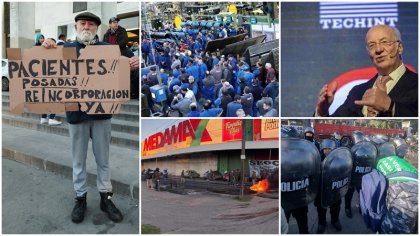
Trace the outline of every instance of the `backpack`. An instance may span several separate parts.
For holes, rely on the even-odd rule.
[[[393,181],[389,178],[389,184],[387,198],[387,211],[381,224],[381,233],[392,234],[417,234],[418,211],[418,182],[412,181]]]
[[[385,215],[381,224],[381,233],[394,234],[416,234],[418,226],[417,224],[418,220],[418,171],[409,163],[407,161],[396,156],[388,156],[390,157],[383,158],[378,161],[377,168],[380,172],[386,176],[388,183],[388,187],[386,201],[387,212]]]
[[[362,177],[362,184],[360,192],[360,206],[363,219],[367,227],[371,229],[373,232],[377,232],[380,230],[381,222],[387,211],[386,204],[386,200],[388,184],[386,179],[384,175],[383,175],[375,169],[370,172]]]

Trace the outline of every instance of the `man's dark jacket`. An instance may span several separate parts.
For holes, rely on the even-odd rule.
[[[100,120],[111,119],[112,115],[108,114],[104,115],[89,115],[85,112],[79,111],[75,111],[77,112],[66,112],[67,123],[74,124],[80,123],[87,120]],[[76,47],[77,57],[81,56],[80,55],[80,49],[87,47],[85,45],[78,42],[71,42],[63,44],[64,48]],[[108,43],[102,42],[98,42],[94,45],[109,45]],[[79,108],[80,110],[80,106],[79,104]]]
[[[127,46],[128,42],[128,38],[127,34],[126,29],[120,26],[119,25],[115,32],[116,36],[116,40],[118,45],[119,45],[121,52],[122,55],[130,58],[134,55],[128,48]],[[109,40],[109,36],[112,34],[111,29],[108,29],[104,35],[103,40],[105,42],[110,43]]]
[[[406,68],[406,71],[388,95],[395,104],[395,110],[394,117],[418,117],[418,74],[413,72]],[[374,75],[376,76],[365,83],[358,85],[351,89],[344,103],[330,116],[345,117],[363,117],[362,109],[364,107],[357,105],[353,102],[356,100],[361,100],[366,90],[372,88],[375,82],[379,75]],[[383,114],[379,116],[387,116]]]

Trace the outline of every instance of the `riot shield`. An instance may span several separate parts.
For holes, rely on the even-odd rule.
[[[389,141],[389,137],[386,135],[382,134],[378,134],[374,136],[376,136],[376,137],[381,139],[385,141],[383,142],[388,142]]]
[[[353,160],[353,169],[352,174],[351,185],[357,188],[361,187],[362,176],[367,173],[371,172],[371,170],[375,167],[377,154],[377,149],[373,143],[365,141],[363,141],[354,145],[351,149]]]
[[[297,138],[299,136],[298,132],[294,127],[290,126],[286,126],[282,125],[281,128],[281,138]]]
[[[387,142],[387,140],[386,136],[382,135],[375,135],[371,137],[371,142],[373,142],[377,147],[382,144],[386,142]]]
[[[389,142],[386,142],[382,144],[378,147],[378,159],[379,159],[390,156],[395,156],[396,154],[396,149],[393,143]]]
[[[408,144],[404,143],[401,144],[401,145],[396,148],[396,153],[398,157],[403,158],[404,158],[405,155],[408,150],[409,146]]]
[[[320,174],[320,155],[318,150],[314,144],[306,140],[293,138],[286,138],[281,140],[281,203],[284,210],[286,211],[307,205],[315,199],[318,189]]]
[[[341,147],[336,149],[335,149],[326,157],[322,163],[321,171],[322,175],[321,180],[321,201],[322,207],[328,207],[335,203],[345,195],[347,191],[350,184],[351,177],[353,165],[352,155],[349,149],[345,147]]]

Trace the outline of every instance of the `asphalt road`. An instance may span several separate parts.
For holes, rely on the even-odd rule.
[[[243,202],[236,200],[234,196],[230,195],[218,194],[205,191],[201,192],[191,192],[187,195],[182,195],[163,191],[159,192],[145,188],[145,181],[143,181],[141,195],[141,216],[142,224],[150,224],[160,228],[161,233],[190,234],[279,234],[279,203],[278,199],[271,199],[254,196],[247,202]]]
[[[128,197],[114,193],[113,200],[115,204],[122,212],[124,216],[124,220],[120,223],[115,223],[108,219],[107,215],[99,209],[99,205],[100,197],[95,186],[89,186],[87,198],[87,210],[84,221],[80,224],[76,224],[71,221],[71,214],[74,204],[74,197],[72,180],[56,174],[39,170],[23,164],[3,158],[2,165],[2,234],[9,234],[99,234],[139,234],[139,213],[138,200],[133,200]]]
[[[342,200],[340,214],[339,218],[343,229],[339,232],[331,225],[331,221],[330,212],[328,208],[327,215],[327,228],[324,234],[373,234],[373,232],[366,227],[362,217],[357,208],[356,209],[356,204],[358,204],[359,198],[356,191],[352,199],[352,209],[353,217],[349,218],[345,215],[344,204],[344,197]],[[308,219],[308,223],[309,233],[316,234],[318,223],[317,210],[313,203],[310,203],[309,206]],[[291,216],[289,223],[289,229],[288,234],[297,234],[299,233],[296,220]]]

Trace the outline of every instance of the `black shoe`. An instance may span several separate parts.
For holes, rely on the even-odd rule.
[[[318,223],[317,234],[323,234],[325,232],[326,226],[327,225],[323,225],[319,224]]]
[[[85,212],[87,207],[86,200],[87,193],[86,193],[81,196],[75,198],[76,202],[76,203],[72,211],[72,221],[75,223],[79,223],[83,221]]]
[[[349,208],[345,208],[345,213],[348,218],[352,218],[352,212],[350,208],[348,209]]]
[[[100,209],[108,214],[108,216],[112,221],[116,222],[120,222],[123,220],[123,216],[119,209],[117,208],[111,200],[113,193],[100,192],[101,200],[100,205]]]
[[[333,227],[338,231],[341,231],[342,229],[342,227],[339,221],[332,223]]]

